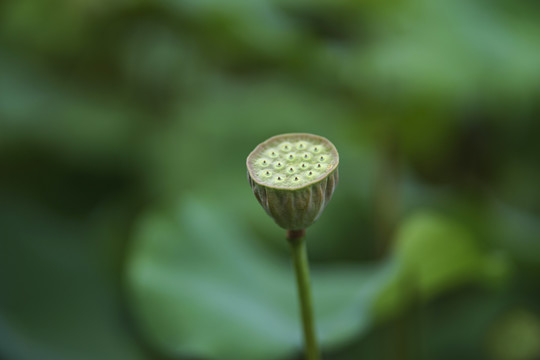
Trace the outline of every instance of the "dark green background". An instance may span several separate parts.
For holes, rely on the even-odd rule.
[[[465,359],[534,360],[540,358],[540,97],[540,8],[535,1],[485,0],[313,0],[11,0],[0,2],[0,357],[7,360],[182,359],[284,360],[301,358],[300,330],[292,271],[284,235],[257,203],[246,180],[245,158],[256,145],[274,134],[308,131],[329,138],[340,151],[340,182],[332,201],[319,221],[307,230],[319,331],[326,360],[382,359]]]

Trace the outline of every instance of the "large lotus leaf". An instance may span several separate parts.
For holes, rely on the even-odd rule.
[[[143,332],[152,343],[164,352],[178,355],[185,354],[217,359],[276,359],[301,350],[301,332],[293,270],[286,254],[283,259],[277,259],[262,250],[257,240],[241,229],[236,218],[227,210],[194,200],[185,201],[173,214],[151,213],[142,219],[135,238],[128,267],[128,277],[135,315]],[[326,348],[339,345],[363,331],[372,321],[371,310],[374,300],[394,275],[394,264],[390,261],[374,267],[362,268],[357,266],[321,269],[314,267],[312,283],[319,337]]]

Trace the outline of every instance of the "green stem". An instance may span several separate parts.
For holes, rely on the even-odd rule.
[[[306,356],[306,360],[319,360],[320,358],[317,340],[315,334],[315,327],[314,323],[312,299],[310,285],[309,267],[305,242],[305,230],[287,230],[287,238],[291,247],[296,277],[303,329]]]

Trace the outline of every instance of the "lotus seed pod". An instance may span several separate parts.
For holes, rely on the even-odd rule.
[[[247,159],[248,179],[256,198],[265,210],[275,221],[281,227],[288,230],[298,230],[305,229],[316,221],[331,199],[338,180],[338,173],[339,155],[334,145],[327,139],[316,135],[301,133],[292,133],[275,136],[258,145],[250,154]]]

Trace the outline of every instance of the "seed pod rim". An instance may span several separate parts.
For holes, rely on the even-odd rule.
[[[304,189],[320,182],[337,170],[339,163],[339,154],[334,144],[326,138],[318,135],[307,133],[286,133],[273,136],[256,146],[254,150],[248,155],[246,162],[248,173],[250,180],[259,185],[269,188],[286,191],[295,191]],[[284,141],[295,138],[299,140],[303,138],[307,140],[320,142],[330,149],[329,151],[335,159],[331,169],[324,172],[312,180],[303,184],[303,185],[297,187],[287,186],[277,186],[260,182],[255,175],[252,158],[258,154],[262,153],[267,148],[275,141],[281,139]]]

